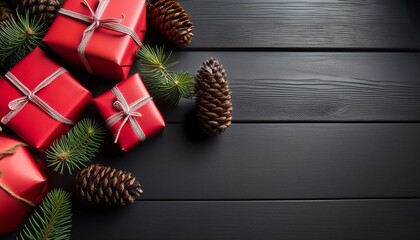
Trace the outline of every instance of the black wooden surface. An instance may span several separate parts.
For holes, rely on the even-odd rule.
[[[133,205],[124,208],[95,210],[75,205],[72,239],[320,239],[420,239],[420,52],[420,5],[419,1],[369,0],[346,1],[330,0],[317,1],[181,0],[195,25],[195,37],[192,46],[175,52],[174,58],[180,61],[175,69],[195,72],[203,60],[217,56],[225,66],[228,74],[234,105],[234,124],[224,135],[216,138],[206,138],[198,132],[194,118],[194,101],[184,99],[176,109],[160,103],[159,106],[168,124],[164,133],[140,145],[128,153],[122,153],[113,145],[110,134],[95,161],[132,172],[140,180],[145,192]],[[80,74],[79,78],[96,95],[111,87],[113,83],[105,83]],[[73,177],[50,174],[50,184],[72,191]],[[148,42],[166,43],[155,31],[149,31]],[[2,238],[12,240],[13,234]]]
[[[418,26],[417,17],[418,4],[416,0],[403,1],[387,0],[355,0],[351,1],[325,0],[280,1],[276,0],[253,1],[245,0],[181,0],[182,4],[190,14],[195,26],[196,38],[191,48],[328,48],[380,48],[413,49],[418,48],[417,30]]]
[[[136,202],[130,209],[112,210],[107,212],[101,211],[87,211],[78,209],[75,214],[84,221],[76,221],[74,225],[73,239],[170,239],[189,240],[204,239],[208,240],[219,239],[308,239],[356,239],[360,240],[373,239],[389,240],[402,239],[420,239],[420,222],[418,217],[420,213],[420,205],[418,200],[342,200],[338,201],[192,201],[144,201]]]

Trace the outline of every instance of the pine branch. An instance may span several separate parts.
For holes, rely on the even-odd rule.
[[[34,212],[27,223],[23,227],[22,231],[17,239],[20,240],[63,240],[70,239],[71,232],[72,210],[72,205],[69,193],[61,189],[52,189],[43,200],[39,209]]]
[[[31,19],[28,12],[23,16],[18,13],[16,15],[18,19],[11,18],[3,22],[0,31],[0,68],[7,71],[12,67],[24,57],[37,46],[41,44],[41,40],[47,31],[45,24],[40,20]]]
[[[168,70],[171,67],[177,64],[179,62],[169,62],[170,58],[172,54],[172,50],[167,56],[162,45],[161,47],[155,46],[155,50],[154,48],[148,45],[143,45],[138,51],[136,56],[141,62],[141,71],[142,77],[155,80],[158,82],[165,82],[169,81],[168,76],[169,75]]]
[[[173,73],[169,73],[168,78],[168,82],[158,82],[160,83],[150,82],[148,78],[144,81],[147,88],[147,85],[151,95],[154,97],[170,103],[174,105],[177,105],[181,97],[188,98],[192,98],[194,95],[195,76],[189,73],[185,72],[175,72]]]
[[[172,72],[168,69],[178,63],[176,62],[170,62],[171,52],[166,56],[163,46],[153,48],[145,44],[137,53],[137,57],[141,62],[141,71],[140,73],[143,81],[150,93],[152,97],[168,102],[174,105],[178,104],[180,98],[192,98],[194,94],[195,77],[189,73],[183,72]]]
[[[65,135],[64,135],[53,143],[46,152],[47,162],[49,163],[48,167],[54,167],[54,170],[63,174],[65,168],[71,175],[73,170],[86,166],[99,150],[104,137],[105,131],[104,127],[96,120],[85,118],[79,122]]]

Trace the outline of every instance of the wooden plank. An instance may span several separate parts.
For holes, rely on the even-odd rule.
[[[336,239],[352,239],[392,240],[396,239],[415,240],[420,239],[420,200],[380,200],[334,201],[271,201],[251,202],[247,201],[235,202],[193,202],[189,201],[175,202],[164,202],[156,201],[136,202],[131,206],[124,208],[95,210],[77,208],[75,212],[72,230],[72,239],[148,239],[189,240],[242,239],[266,239],[298,240],[311,239],[315,240]],[[4,239],[14,239],[10,236]]]
[[[173,57],[180,62],[175,69],[195,73],[203,60],[212,57],[217,57],[225,65],[233,98],[234,108],[233,116],[235,122],[250,121],[388,121],[420,121],[420,70],[418,61],[420,54],[416,53],[307,53],[285,52],[176,52]],[[167,121],[172,122],[184,122],[186,118],[194,109],[194,101],[182,101],[178,108],[161,107]]]
[[[420,200],[396,200],[394,201],[354,201],[288,202],[284,203],[280,202],[137,202],[132,208],[121,210],[116,210],[110,213],[97,211],[91,212],[77,212],[73,233],[75,239],[86,239],[87,233],[98,233],[98,239],[158,239],[180,239],[184,240],[211,239],[306,239],[403,239],[407,240],[420,238]]]
[[[264,1],[234,0],[229,1],[219,0],[201,0],[198,5],[195,0],[180,0],[180,3],[184,6],[195,26],[194,31],[195,36],[190,48],[312,48],[376,48],[409,49],[418,48],[418,40],[419,24],[415,17],[420,9],[415,1],[373,0],[362,0],[348,1],[332,0],[314,1],[310,0],[296,1],[290,0],[286,1],[268,0]],[[160,37],[156,36],[152,39],[155,43]],[[410,10],[414,14],[407,14]]]
[[[194,74],[205,59],[212,57],[218,57],[227,70],[234,106],[233,118],[235,122],[268,122],[325,121],[329,122],[346,121],[375,122],[380,121],[420,121],[420,69],[418,65],[419,53],[320,53],[272,52],[175,52],[172,59],[180,61],[173,70],[188,71]],[[186,122],[194,113],[194,100],[182,100],[177,108],[163,103],[158,105],[162,112],[166,121],[170,123]],[[78,70],[70,69],[77,79],[96,96],[110,89],[116,83],[82,73]],[[139,68],[139,63],[132,69],[132,73],[137,72]]]
[[[234,124],[224,135],[217,138],[206,138],[197,134],[193,126],[181,124],[169,124],[163,134],[147,141],[127,153],[122,153],[112,144],[110,135],[95,162],[130,171],[138,178],[145,192],[141,199],[154,200],[170,199],[175,200],[191,199],[200,200],[215,199],[219,200],[246,199],[258,200],[267,199],[316,199],[420,197],[420,151],[418,137],[420,133],[420,124],[324,124]],[[73,189],[73,177],[52,176],[50,181],[53,185]]]

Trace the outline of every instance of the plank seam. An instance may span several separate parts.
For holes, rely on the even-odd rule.
[[[317,53],[338,53],[342,52],[363,53],[395,53],[399,52],[406,53],[416,53],[420,52],[420,49],[416,48],[315,48],[297,48],[263,47],[237,47],[239,48],[231,47],[191,47],[182,49],[177,49],[173,52],[303,52],[308,53],[312,52]]]
[[[320,202],[341,201],[387,201],[418,200],[420,201],[420,197],[386,197],[384,198],[324,198],[302,199],[136,199],[136,202]]]

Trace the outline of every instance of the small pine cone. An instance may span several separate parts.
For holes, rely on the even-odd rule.
[[[228,86],[225,69],[222,64],[220,64],[218,60],[213,58],[204,62],[202,67],[198,71],[196,87],[196,105],[199,124],[204,133],[211,136],[214,135],[219,135],[225,131],[231,124],[232,118],[232,111],[233,109],[231,99],[231,93]]]
[[[130,172],[126,172],[108,167],[102,166],[98,164],[94,164],[83,169],[76,177],[76,194],[81,202],[88,206],[121,206],[129,203],[133,203],[137,197],[139,197],[143,192],[140,185],[132,175]]]
[[[147,6],[147,17],[153,26],[165,36],[169,39],[175,44],[180,47],[185,47],[189,45],[192,41],[193,33],[192,34],[193,25],[189,18],[188,14],[182,6],[175,0],[150,0]]]
[[[14,16],[13,12],[8,4],[4,2],[0,2],[0,23],[1,23],[9,18]]]
[[[49,26],[51,25],[59,11],[61,7],[61,4],[59,0],[12,0],[14,1],[14,5],[18,8],[20,13],[23,15],[28,11],[30,16],[37,19],[40,19],[45,22],[46,25]]]

